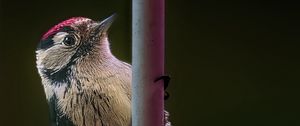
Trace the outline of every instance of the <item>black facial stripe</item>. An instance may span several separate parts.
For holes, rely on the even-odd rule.
[[[70,79],[69,79],[71,72],[71,68],[69,67],[65,67],[63,68],[58,71],[54,71],[50,69],[45,69],[43,70],[43,74],[45,74],[48,79],[52,81],[52,84],[60,84],[65,83],[70,84]]]
[[[68,88],[69,87],[71,82],[70,83],[70,79],[72,79],[72,70],[71,66],[75,64],[76,61],[75,60],[76,56],[74,55],[73,54],[72,58],[71,58],[69,63],[64,67],[57,71],[56,71],[49,69],[45,69],[43,70],[43,74],[46,75],[47,78],[52,81],[52,84],[60,84],[64,83],[68,84]]]
[[[50,36],[50,37],[45,40],[41,40],[38,45],[37,50],[43,49],[44,50],[45,50],[53,46],[54,44],[53,40],[52,39],[53,35]]]
[[[40,41],[38,45],[37,50],[43,49],[44,50],[45,50],[53,46],[54,44],[53,40],[51,39],[53,38],[55,34],[50,35],[47,39],[45,39]],[[72,33],[76,30],[73,29],[69,26],[65,27],[62,28],[62,29],[57,32],[57,33],[59,32],[63,32]]]

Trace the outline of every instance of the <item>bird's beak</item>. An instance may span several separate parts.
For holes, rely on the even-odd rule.
[[[99,34],[97,35],[104,33],[106,33],[110,27],[114,20],[116,16],[115,15],[114,13],[113,15],[112,15],[109,17],[105,19],[99,23],[97,23],[97,26],[96,24],[94,31],[95,29],[94,33]]]

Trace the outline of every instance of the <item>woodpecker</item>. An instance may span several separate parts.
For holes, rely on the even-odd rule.
[[[47,100],[49,104],[50,112],[51,126],[131,126],[131,99],[132,95],[131,90],[131,65],[116,58],[111,52],[109,47],[108,30],[114,20],[114,16],[110,16],[102,21],[94,21],[85,17],[74,17],[64,21],[56,25],[43,35],[36,50],[36,62],[38,71],[42,81]],[[165,126],[169,126],[168,118],[166,115],[165,120]],[[165,110],[165,115],[169,114]]]

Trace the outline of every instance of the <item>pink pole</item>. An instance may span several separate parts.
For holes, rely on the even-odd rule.
[[[154,83],[154,80],[164,74],[164,0],[133,0],[132,3],[133,7],[132,12],[132,29],[133,51],[132,55],[133,59],[132,61],[133,75],[132,84],[133,86],[132,108],[132,126],[163,126],[163,108],[164,104],[163,95],[164,94],[163,81],[161,81]]]

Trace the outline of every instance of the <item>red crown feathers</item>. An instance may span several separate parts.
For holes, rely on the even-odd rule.
[[[89,18],[81,17],[73,17],[71,18],[66,20],[61,22],[61,23],[58,24],[53,27],[47,32],[42,36],[42,40],[46,39],[47,38],[54,33],[55,33],[60,30],[61,30],[61,28],[68,26],[70,26],[76,22],[79,21],[88,19]]]

